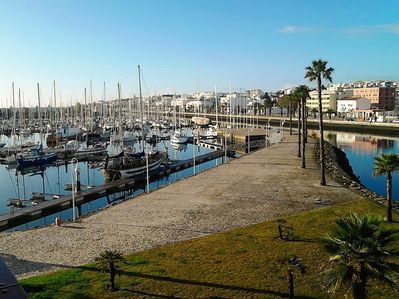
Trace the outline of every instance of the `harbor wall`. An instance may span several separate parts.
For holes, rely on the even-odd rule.
[[[333,145],[329,142],[325,140],[325,153],[326,171],[338,182],[343,186],[361,194],[363,196],[376,201],[382,204],[386,205],[386,198],[370,190],[364,185],[360,181],[358,176],[354,173],[349,161],[347,158],[345,153],[337,147]],[[316,162],[320,165],[320,154],[319,137],[314,137],[317,141],[314,148],[314,158]],[[399,211],[399,202],[394,202],[394,208]]]

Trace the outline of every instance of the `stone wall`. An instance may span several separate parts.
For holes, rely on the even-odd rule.
[[[353,170],[344,152],[327,141],[323,141],[325,142],[325,151],[326,171],[338,182],[342,185],[355,191],[359,193],[365,197],[372,199],[382,204],[386,204],[386,198],[381,196],[374,192],[370,190],[360,182],[359,178],[353,173]],[[319,138],[313,137],[317,141],[315,145],[314,158],[320,166],[320,154]],[[399,210],[399,203],[394,202],[394,208]]]

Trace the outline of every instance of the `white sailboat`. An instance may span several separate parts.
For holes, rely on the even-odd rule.
[[[176,114],[176,109],[174,109],[174,116],[175,130],[172,136],[171,137],[171,143],[180,144],[182,144],[187,143],[188,139],[188,136],[182,132],[181,127],[181,120],[179,117],[179,125],[177,125]],[[179,127],[177,130],[176,127]]]

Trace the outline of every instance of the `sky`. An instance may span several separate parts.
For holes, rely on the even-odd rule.
[[[345,82],[359,80],[399,80],[399,8],[397,0],[363,1],[289,0],[130,0],[0,0],[0,106],[10,106],[12,101],[12,82],[15,82],[15,102],[18,103],[18,90],[21,90],[22,103],[26,106],[37,106],[37,84],[39,82],[42,106],[50,103],[54,79],[56,83],[57,101],[64,105],[83,100],[85,87],[89,99],[91,79],[93,100],[103,98],[103,82],[106,82],[106,99],[114,98],[117,94],[117,82],[121,83],[121,96],[126,97],[138,94],[138,82],[137,65],[141,65],[143,80],[143,94],[188,93],[199,91],[229,91],[230,83],[233,91],[256,89],[271,91],[302,84],[315,85],[304,79],[304,69],[312,60],[322,58],[334,69],[333,82]]]

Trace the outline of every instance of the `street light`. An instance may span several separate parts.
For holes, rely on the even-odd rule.
[[[146,183],[147,181],[146,192],[148,193],[150,192],[149,175],[149,156],[148,151],[145,155],[146,161]]]
[[[285,120],[281,120],[283,121],[280,121],[280,142],[282,142],[283,138],[283,132]]]
[[[76,164],[75,165],[75,169],[72,171],[71,172],[71,182],[72,190],[71,188],[72,193],[72,197],[73,221],[77,220],[76,219],[76,215],[75,200],[75,194],[74,177],[74,171],[76,174],[76,178],[79,170],[78,163],[80,162],[75,158],[74,157],[71,161],[72,165]]]
[[[268,147],[269,140],[270,140],[269,136],[270,130],[270,120],[268,120],[266,126],[266,147]]]
[[[195,158],[196,155],[195,154],[195,136],[193,131],[193,146],[192,144],[193,152],[193,175],[197,174],[196,173],[196,169]]]

